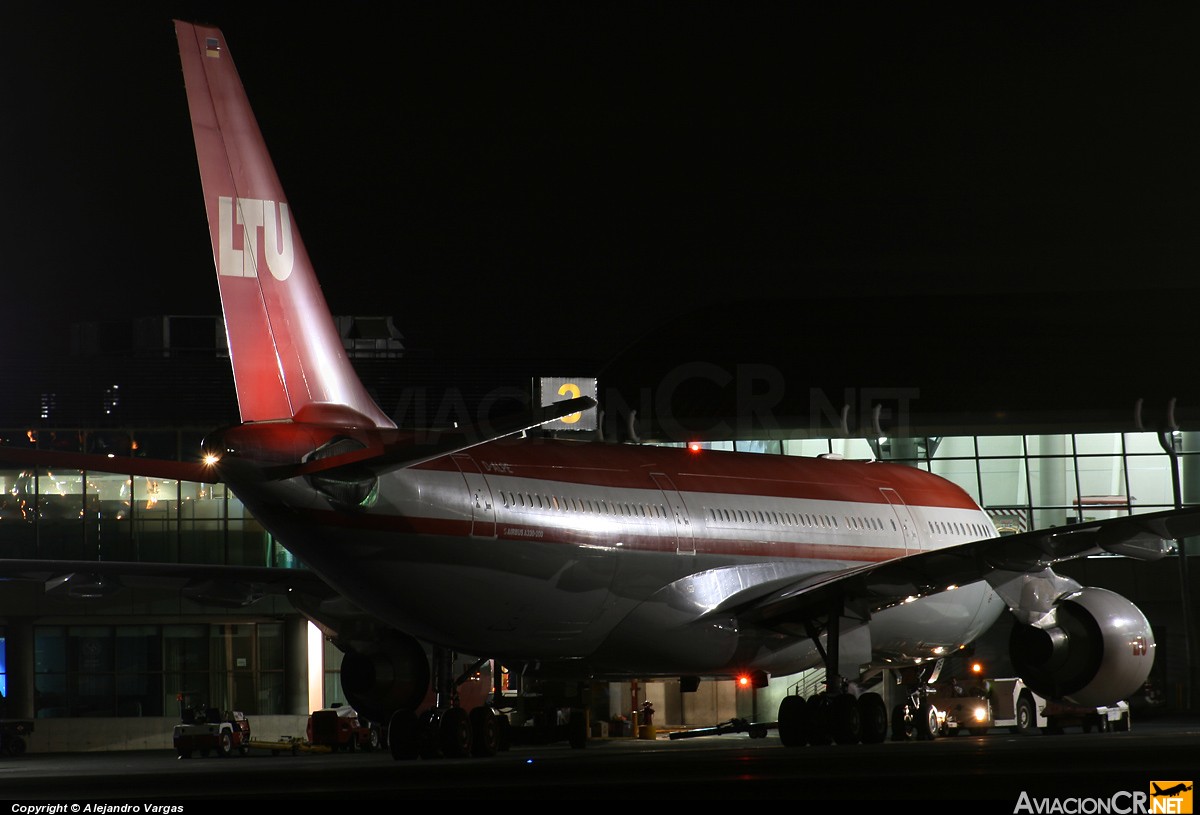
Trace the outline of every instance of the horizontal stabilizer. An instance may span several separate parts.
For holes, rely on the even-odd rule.
[[[589,396],[581,396],[538,407],[498,420],[476,425],[421,433],[421,442],[413,442],[411,434],[405,434],[403,443],[356,449],[337,455],[309,460],[304,463],[267,468],[262,474],[269,480],[282,480],[299,476],[319,474],[326,478],[353,480],[368,475],[379,475],[389,471],[413,466],[488,442],[530,430],[551,421],[595,407],[597,401]]]
[[[220,480],[215,470],[210,466],[198,461],[194,462],[173,461],[157,459],[144,459],[128,456],[112,456],[0,446],[0,466],[59,468],[86,471],[116,473],[143,477],[207,483],[216,483]]]

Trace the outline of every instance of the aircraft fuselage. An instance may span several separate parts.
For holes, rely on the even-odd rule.
[[[821,663],[813,642],[748,628],[727,607],[811,577],[997,534],[986,515],[957,485],[915,468],[891,464],[526,438],[493,442],[409,468],[389,472],[351,494],[366,496],[352,507],[319,480],[302,476],[279,482],[231,484],[255,514],[284,539],[295,554],[348,596],[376,599],[367,611],[424,640],[502,659],[585,664],[593,674],[668,674],[726,672],[754,668],[785,674]],[[982,634],[1004,608],[984,583],[877,613],[870,634],[873,650],[906,658],[958,647]]]

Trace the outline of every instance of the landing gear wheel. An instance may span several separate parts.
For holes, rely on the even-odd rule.
[[[411,709],[394,712],[389,723],[388,738],[391,755],[394,760],[408,760],[417,758],[419,754],[417,734],[418,725],[417,718]]]
[[[416,729],[417,751],[419,756],[424,759],[432,759],[442,757],[441,715],[437,709],[431,709],[426,711],[418,717]]]
[[[862,726],[858,699],[849,693],[841,693],[831,698],[831,719],[833,740],[838,744],[856,744],[861,740]]]
[[[914,735],[914,727],[907,705],[902,704],[896,706],[893,710],[891,722],[892,728],[892,741],[907,741],[912,739]]]
[[[786,747],[806,746],[808,738],[808,712],[806,700],[802,696],[794,695],[788,695],[782,700],[779,708],[777,729],[782,745]]]
[[[866,743],[880,743],[886,740],[888,729],[888,717],[886,704],[880,694],[872,692],[862,694],[858,699],[859,715],[861,722],[861,742]]]
[[[488,707],[477,707],[471,711],[469,715],[472,737],[472,755],[478,757],[494,756],[499,748],[499,724],[494,710]]]
[[[833,740],[833,721],[832,706],[830,698],[826,693],[818,693],[809,698],[807,703],[808,713],[808,742],[813,745],[829,745]]]
[[[458,707],[448,709],[442,713],[438,730],[438,741],[442,754],[448,758],[462,758],[471,754],[471,727],[467,711]]]
[[[938,711],[931,703],[925,702],[919,708],[916,718],[917,738],[921,740],[932,740],[936,738],[939,732]]]

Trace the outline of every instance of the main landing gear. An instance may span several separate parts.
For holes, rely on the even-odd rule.
[[[840,676],[839,667],[843,661],[850,665],[861,665],[870,660],[869,640],[864,642],[862,626],[869,617],[865,609],[855,609],[853,602],[841,596],[830,598],[823,615],[810,619],[806,625],[808,634],[825,664],[825,689],[806,698],[798,693],[785,697],[778,710],[777,729],[783,746],[870,743],[884,742],[890,732],[893,740],[920,739],[931,740],[938,735],[946,717],[930,701],[930,683],[935,682],[942,665],[941,660],[905,670],[913,672],[908,696],[890,710],[882,694]],[[859,626],[849,632],[853,638],[846,643],[848,659],[842,660],[842,621],[849,621]]]
[[[861,692],[838,674],[841,601],[832,604],[825,631],[828,650],[823,648],[819,635],[821,631],[815,621],[809,624],[808,633],[825,662],[826,670],[825,689],[806,698],[799,694],[792,694],[784,698],[779,708],[777,729],[783,746],[872,743],[885,741],[888,730],[888,711],[883,697],[875,691]]]
[[[878,743],[885,740],[888,730],[888,716],[885,703],[881,695],[872,691],[856,695],[846,685],[833,692],[823,691],[806,698],[800,695],[790,695],[784,698],[779,708],[777,729],[782,744],[789,747],[793,746],[837,744]]]
[[[393,713],[388,724],[388,744],[393,759],[482,757],[494,755],[507,745],[503,732],[508,720],[493,708],[486,706],[476,707],[469,712],[460,706],[456,689],[459,682],[451,679],[451,651],[434,647],[432,680],[435,691],[435,706],[420,713],[410,709],[397,710]],[[473,669],[463,676],[475,673]]]

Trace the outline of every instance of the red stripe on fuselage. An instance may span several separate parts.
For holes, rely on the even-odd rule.
[[[955,483],[907,465],[764,454],[717,451],[692,452],[681,448],[649,447],[531,438],[518,441],[501,441],[480,445],[468,451],[485,476],[498,475],[618,489],[643,489],[653,486],[649,473],[666,473],[681,493],[702,492],[881,504],[887,502],[879,489],[892,488],[910,505],[978,510],[976,503]],[[449,456],[420,465],[417,469],[457,471]]]

